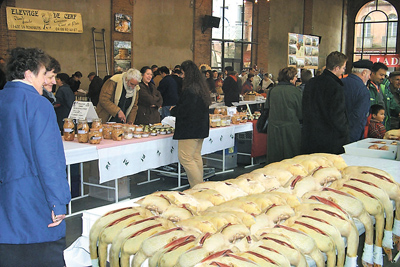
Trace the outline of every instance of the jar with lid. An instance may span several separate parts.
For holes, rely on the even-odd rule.
[[[102,132],[104,140],[105,139],[112,139],[111,133],[112,135],[113,124],[107,123],[108,124],[103,124],[103,132]]]
[[[220,114],[225,115],[227,115],[227,106],[221,106],[220,109]]]
[[[89,126],[86,120],[79,120],[77,126],[78,138],[78,142],[83,143],[87,143],[89,139],[88,132],[89,134]]]
[[[102,133],[101,133],[99,128],[91,128],[89,132],[89,143],[92,144],[99,144],[101,141],[102,137]]]
[[[241,123],[246,123],[248,119],[248,116],[246,112],[240,112],[241,119]]]
[[[103,129],[102,122],[101,118],[96,118],[95,120],[94,118],[91,126],[91,128],[97,128],[101,134]]]
[[[231,120],[233,124],[239,124],[241,121],[241,117],[240,115],[236,113],[237,114],[233,114],[231,117]]]
[[[111,135],[113,140],[116,141],[122,141],[124,137],[124,130],[122,126],[123,125],[117,124],[113,126],[112,133]]]
[[[128,140],[128,139],[132,139],[133,137],[133,132],[135,131],[135,127],[131,125],[125,125],[124,134],[124,138]]]
[[[224,116],[223,117],[223,118],[225,121],[226,126],[229,126],[231,123],[231,117],[228,115]]]
[[[63,130],[63,137],[65,141],[73,141],[75,136],[75,125],[72,119],[68,118],[66,118],[64,119]]]

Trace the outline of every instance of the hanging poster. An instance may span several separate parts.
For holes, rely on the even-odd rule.
[[[123,72],[131,68],[131,42],[129,41],[114,41],[114,47],[113,51],[114,55],[114,73],[121,72]]]
[[[131,33],[131,23],[132,19],[131,16],[117,13],[115,15],[115,31],[125,33]]]
[[[82,18],[80,13],[65,12],[55,11],[41,10],[31,9],[12,7],[6,7],[7,19],[7,25],[9,30],[37,31],[48,32],[78,33],[82,33],[83,29]]]
[[[318,69],[319,44],[319,37],[317,36],[305,35],[293,33],[288,33],[288,66],[299,68],[308,69]]]

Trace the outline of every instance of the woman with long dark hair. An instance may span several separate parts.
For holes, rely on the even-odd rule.
[[[182,92],[177,104],[171,111],[171,115],[176,117],[176,124],[173,139],[178,140],[178,157],[185,170],[191,187],[199,183],[203,182],[203,163],[201,155],[201,150],[204,138],[208,137],[209,133],[209,106],[211,102],[209,90],[205,78],[201,73],[195,63],[188,59],[181,64],[181,70],[184,76],[183,79]]]

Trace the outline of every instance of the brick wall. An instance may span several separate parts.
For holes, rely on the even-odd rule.
[[[252,59],[253,65],[256,64],[258,68],[263,70],[263,72],[268,72],[269,47],[269,35],[270,13],[270,3],[266,1],[258,1],[258,4],[255,4],[254,6],[253,40],[255,42],[259,45],[254,45],[253,48]]]
[[[202,18],[206,15],[212,15],[212,1],[210,0],[203,1],[193,0],[194,10],[193,33],[193,61],[198,65],[202,64],[206,64],[211,65],[211,37],[212,37],[210,28],[203,33],[201,31],[202,22]]]
[[[7,29],[6,10],[6,6],[9,6],[14,7],[15,5],[15,0],[6,0],[1,4],[0,13],[0,56],[6,58],[7,58],[8,52],[10,50],[16,47],[16,31],[10,31]]]
[[[133,66],[133,61],[134,57],[133,50],[134,52],[133,45],[133,32],[129,33],[123,33],[115,31],[115,14],[117,13],[131,16],[132,20],[131,25],[132,29],[133,27],[134,16],[133,18],[134,2],[136,1],[128,0],[112,0],[111,14],[110,13],[111,19],[110,31],[111,33],[111,42],[110,55],[113,55],[113,51],[114,41],[131,41],[132,46],[131,53],[131,66]],[[114,62],[115,61],[111,60],[110,65],[110,73],[113,74],[114,72]],[[113,58],[113,56],[110,57]]]

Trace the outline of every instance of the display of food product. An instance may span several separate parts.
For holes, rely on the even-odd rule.
[[[157,130],[156,129],[152,129],[150,133],[151,136],[157,136]]]
[[[64,119],[63,130],[63,137],[65,141],[73,141],[75,137],[75,125],[72,119],[68,118],[66,118]]]
[[[220,114],[210,114],[209,119],[210,117],[210,127],[214,128],[216,127],[220,127],[221,125],[221,121],[222,115]]]
[[[135,130],[135,126],[131,125],[125,125],[124,128],[124,138],[128,140],[133,138],[133,133]]]
[[[77,126],[77,130],[78,142],[81,143],[87,143],[89,140],[89,126],[86,120],[79,120]]]
[[[228,115],[227,114],[227,108],[226,106],[222,106],[220,107],[216,107],[214,110],[214,114]]]
[[[237,114],[233,114],[231,117],[231,120],[232,124],[239,124],[242,120],[242,118],[240,114],[236,113]]]
[[[379,146],[376,144],[369,146],[368,149],[385,150],[389,150],[389,146],[385,145],[381,146]]]
[[[102,139],[102,133],[101,133],[99,128],[91,128],[89,132],[89,143],[92,144],[100,144],[100,143]]]
[[[253,113],[254,119],[258,120],[261,115],[261,112],[260,111],[256,111]]]
[[[112,140],[117,141],[122,141],[124,138],[124,130],[122,125],[120,124],[115,124],[113,127],[111,137],[112,135]]]
[[[142,135],[143,138],[146,138],[150,136],[150,133],[148,132],[143,132]]]
[[[92,263],[99,261],[100,266],[105,266],[108,256],[112,267],[116,265],[140,267],[145,260],[151,266],[272,266],[271,261],[276,262],[275,266],[308,266],[305,256],[311,258],[317,266],[342,266],[353,267],[357,266],[357,254],[359,242],[359,233],[353,219],[365,226],[365,240],[362,258],[363,265],[383,265],[383,251],[387,254],[388,260],[392,260],[393,240],[396,245],[400,242],[400,223],[397,219],[400,215],[400,185],[394,181],[393,177],[384,171],[369,167],[347,166],[340,155],[320,154],[303,155],[271,164],[227,181],[204,182],[182,192],[176,191],[157,191],[137,201],[140,207],[135,206],[110,212],[97,220],[90,231],[89,246]],[[394,210],[390,199],[396,203],[396,218],[392,217]],[[371,217],[375,218],[375,234]],[[345,249],[344,237],[347,241],[347,249]],[[129,259],[133,255],[133,260],[130,265]],[[111,244],[109,255],[107,248]]]
[[[135,131],[133,134],[133,137],[136,138],[142,138],[142,132]]]
[[[239,113],[241,118],[240,123],[246,123],[248,120],[248,114],[245,112],[241,112]]]
[[[102,133],[103,127],[101,118],[95,118],[97,119],[93,119],[92,123],[91,128],[95,128],[99,130],[100,133]]]
[[[114,123],[106,123],[108,124],[103,124],[103,138],[106,139],[112,139],[112,132]]]
[[[141,125],[135,127],[135,131],[139,132],[143,132],[143,126],[139,126]]]

